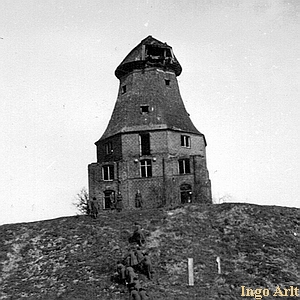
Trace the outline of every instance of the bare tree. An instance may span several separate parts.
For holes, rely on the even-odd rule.
[[[72,204],[78,209],[81,214],[88,215],[90,214],[90,209],[88,204],[89,198],[89,196],[86,188],[84,186],[78,194],[77,194],[75,198],[75,202]]]

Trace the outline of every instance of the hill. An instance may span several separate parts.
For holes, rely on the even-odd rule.
[[[66,217],[50,220],[28,223],[10,224],[0,226],[0,261],[2,270],[0,281],[0,299],[86,300],[101,299],[129,299],[128,293],[125,287],[111,280],[117,261],[126,255],[128,247],[128,239],[132,232],[134,222],[140,222],[146,235],[146,249],[149,253],[153,263],[154,277],[152,281],[140,274],[142,285],[150,292],[154,299],[184,300],[195,299],[229,299],[253,299],[253,297],[241,297],[241,286],[254,289],[260,287],[270,290],[270,296],[266,299],[278,299],[272,296],[278,285],[282,288],[293,286],[300,288],[300,209],[293,208],[232,203],[225,203],[220,205],[204,206],[189,205],[171,210],[157,210],[126,211],[118,213],[114,211],[102,212],[96,220],[86,216]],[[194,259],[194,286],[187,286],[187,261],[189,257]],[[221,259],[221,274],[218,274],[217,257]],[[284,299],[297,299],[294,297],[284,297]]]

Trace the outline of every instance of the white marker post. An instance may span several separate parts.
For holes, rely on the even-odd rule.
[[[188,258],[188,285],[190,286],[194,286],[194,281],[193,266],[193,258]]]
[[[221,261],[219,255],[216,259],[216,260],[218,264],[218,274],[221,274]]]

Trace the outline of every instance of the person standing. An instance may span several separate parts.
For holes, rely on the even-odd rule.
[[[149,257],[148,253],[145,253],[144,258],[145,256],[143,263],[144,269],[149,280],[153,279],[152,278],[152,265],[150,257]]]
[[[135,204],[136,208],[142,208],[143,204],[141,192],[138,190],[135,196]]]
[[[126,269],[124,265],[119,261],[117,263],[117,272],[119,276],[119,281],[124,284],[125,282],[126,277],[125,274]]]
[[[88,205],[88,209],[89,213],[92,217],[92,218],[96,219],[98,215],[99,207],[97,199],[94,197],[93,196],[92,200],[89,200]]]
[[[136,266],[137,268],[138,262],[137,258],[134,252],[130,247],[129,250],[129,251],[127,255],[127,261],[130,267],[134,268],[135,270]]]
[[[141,225],[137,223],[135,223],[136,228],[133,233],[132,237],[130,238],[131,242],[135,242],[140,246],[142,246],[145,242],[145,237],[142,231]]]
[[[121,192],[118,192],[116,202],[116,209],[118,212],[122,211],[123,207],[122,197]]]

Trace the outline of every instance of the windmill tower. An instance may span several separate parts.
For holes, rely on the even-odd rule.
[[[89,195],[99,200],[103,209],[110,209],[113,201],[116,197],[117,193],[121,193],[124,207],[130,209],[136,207],[136,197],[141,197],[145,208],[176,205],[190,202],[211,203],[211,187],[206,162],[206,141],[204,135],[195,128],[184,106],[180,93],[177,78],[181,73],[182,69],[170,46],[157,40],[151,36],[148,36],[130,52],[116,69],[115,74],[120,81],[118,95],[112,115],[108,125],[102,136],[95,144],[97,148],[97,162],[89,164]]]

